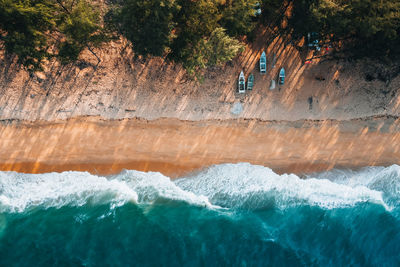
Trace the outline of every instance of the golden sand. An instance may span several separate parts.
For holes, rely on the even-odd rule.
[[[287,172],[302,173],[327,170],[335,167],[346,168],[355,168],[364,166],[400,164],[400,142],[399,119],[385,117],[347,121],[307,121],[285,122],[266,122],[255,120],[234,120],[182,121],[175,119],[160,119],[152,121],[136,119],[114,120],[106,121],[96,117],[85,117],[65,121],[51,122],[16,122],[0,125],[0,170],[32,173],[57,172],[70,170],[87,171],[96,174],[108,174],[117,173],[124,169],[134,169],[144,171],[158,171],[173,178],[214,164],[244,162],[267,166],[279,173]]]

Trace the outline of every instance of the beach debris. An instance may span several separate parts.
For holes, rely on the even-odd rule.
[[[243,72],[242,70],[239,76],[238,83],[238,92],[241,93],[245,93],[245,77]]]
[[[270,86],[269,89],[271,90],[275,89],[276,85],[276,84],[275,80],[271,80]]]
[[[247,85],[247,90],[251,90],[253,89],[254,79],[254,75],[252,74],[250,74],[248,78]]]
[[[313,101],[313,97],[312,96],[308,98],[309,108],[309,110],[312,110]]]
[[[283,67],[282,67],[279,73],[279,84],[283,85],[285,80],[285,71]]]
[[[272,66],[272,68],[274,68],[276,63],[276,55],[277,54],[273,53]]]
[[[239,102],[235,102],[237,103],[234,103],[230,111],[233,115],[240,115],[238,114],[242,113],[243,109],[242,104]]]
[[[259,65],[260,63],[260,73],[265,74],[266,72],[266,54],[264,50],[261,55]]]

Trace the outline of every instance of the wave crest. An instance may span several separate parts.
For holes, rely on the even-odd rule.
[[[215,165],[195,175],[172,181],[167,177],[159,173],[152,172],[146,173],[138,171],[126,170],[117,175],[106,177],[92,175],[86,172],[72,172],[37,174],[25,174],[13,172],[0,172],[0,212],[18,212],[37,207],[45,208],[54,207],[58,208],[67,205],[77,206],[104,203],[110,203],[120,205],[127,202],[146,203],[152,204],[161,201],[182,201],[192,205],[214,208],[222,207],[227,208],[262,209],[272,207],[283,209],[287,207],[302,205],[318,206],[325,209],[353,206],[360,203],[371,202],[386,207],[398,207],[400,191],[400,166],[396,165],[387,168],[379,167],[369,167],[357,172],[336,170],[313,175],[304,179],[292,174],[277,175],[270,168],[244,163]]]
[[[293,174],[287,174],[279,175],[273,172],[270,168],[244,163],[237,164],[225,164],[214,166],[199,174],[189,178],[185,178],[177,181],[177,184],[184,189],[199,194],[207,196],[212,203],[225,207],[239,207],[259,209],[268,207],[272,205],[279,208],[284,208],[295,205],[311,205],[329,209],[334,208],[350,206],[363,202],[373,202],[386,206],[382,198],[382,193],[362,185],[352,187],[342,184],[335,183],[326,179],[319,179],[313,178],[303,179]]]
[[[61,207],[67,205],[80,206],[93,203],[109,203],[107,202],[121,203],[126,200],[137,201],[138,195],[124,183],[106,179],[105,177],[100,177],[84,172],[69,172],[57,173],[35,174],[25,174],[13,172],[0,172],[0,211],[7,210],[13,212],[20,212],[26,209],[39,206],[46,207]]]
[[[196,205],[212,207],[205,196],[197,196],[190,192],[186,192],[179,188],[167,177],[159,173],[147,173],[136,171],[124,171],[118,175],[107,178],[90,174],[86,172],[71,172],[38,174],[27,174],[12,172],[0,172],[0,211],[21,212],[30,208],[40,207],[47,208],[52,207],[59,208],[66,205],[75,206],[110,203],[118,206],[129,201],[139,203],[151,203],[161,199],[165,199],[177,201],[184,201]]]

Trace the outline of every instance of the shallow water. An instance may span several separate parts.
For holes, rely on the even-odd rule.
[[[102,177],[80,172],[37,174],[23,174],[12,172],[0,172],[0,266],[99,265],[123,266],[134,265],[202,266],[207,265],[274,266],[342,266],[346,265],[373,266],[400,266],[400,166],[380,167],[368,167],[358,171],[343,171],[337,170],[311,175],[302,180],[296,175],[278,175],[268,168],[245,163],[216,165],[195,175],[173,181],[158,173],[146,173],[135,171],[125,171],[112,177]]]

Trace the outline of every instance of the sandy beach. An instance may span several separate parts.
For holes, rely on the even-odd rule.
[[[286,38],[276,34],[270,29],[263,29],[258,33],[256,42],[247,45],[245,51],[226,66],[206,70],[201,82],[188,79],[182,67],[168,62],[164,58],[135,59],[123,40],[111,42],[109,46],[95,50],[102,61],[95,67],[97,60],[88,51],[77,64],[63,66],[55,62],[49,62],[41,73],[30,75],[19,67],[12,59],[0,61],[0,169],[34,173],[41,172],[76,170],[102,174],[118,173],[123,169],[133,169],[145,171],[158,171],[174,177],[218,163],[248,162],[270,167],[276,171],[301,173],[326,170],[336,167],[349,168],[400,163],[398,118],[400,113],[400,76],[396,74],[397,66],[384,66],[378,62],[315,59],[311,64],[303,64],[310,54],[300,50]],[[247,77],[251,72],[255,77],[254,89],[243,94],[236,93],[237,77],[242,69]],[[259,74],[258,61],[262,51],[266,51],[268,63],[276,56],[275,68],[269,64],[265,75]],[[286,83],[270,90],[271,80],[275,79],[280,67],[285,67],[287,74]]]
[[[72,170],[86,171],[96,174],[108,174],[117,173],[124,169],[134,169],[144,171],[158,171],[173,178],[214,164],[244,162],[266,166],[279,173],[290,172],[299,174],[327,170],[333,168],[357,168],[367,166],[385,166],[393,164],[400,164],[400,122],[399,118],[386,116],[344,121],[333,120],[319,121],[302,120],[293,122],[284,121],[236,120],[181,121],[176,119],[159,119],[151,121],[140,119],[106,120],[96,117],[84,117],[53,122],[39,122],[3,121],[0,128],[0,170],[32,173],[57,172]]]

